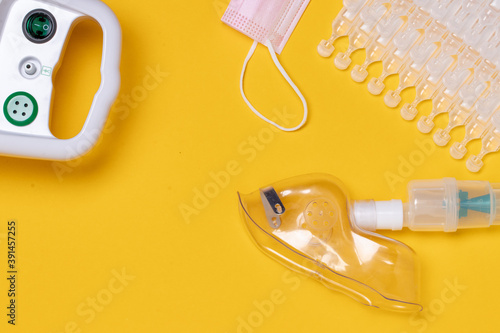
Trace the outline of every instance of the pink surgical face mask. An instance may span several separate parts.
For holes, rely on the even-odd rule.
[[[232,0],[229,5],[221,21],[255,40],[245,61],[241,75],[240,86],[241,93],[244,100],[252,111],[262,119],[282,130],[287,131],[294,131],[302,127],[306,123],[308,113],[307,104],[302,94],[290,78],[277,59],[276,53],[280,54],[286,44],[307,6],[310,0]],[[244,92],[243,84],[245,71],[248,63],[256,49],[258,43],[265,45],[268,49],[275,64],[284,77],[301,99],[304,107],[304,118],[299,126],[292,128],[285,128],[264,117],[261,113],[256,110],[248,100]]]

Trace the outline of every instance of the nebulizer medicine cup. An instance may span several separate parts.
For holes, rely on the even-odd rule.
[[[500,183],[493,183],[492,185],[491,183],[493,193],[495,198],[494,205],[494,217],[492,223],[494,225],[500,225]]]

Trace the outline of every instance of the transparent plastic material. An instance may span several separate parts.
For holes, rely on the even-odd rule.
[[[491,184],[486,181],[458,181],[453,178],[447,178],[440,180],[419,180],[411,181],[408,185],[408,202],[404,204],[401,200],[383,201],[355,201],[353,207],[355,222],[361,228],[372,231],[379,230],[401,230],[406,227],[414,231],[435,231],[454,232],[459,229],[478,228],[485,228],[495,225],[500,225],[500,184]]]
[[[419,265],[412,249],[397,241],[358,228],[350,219],[350,204],[345,190],[339,180],[327,175],[317,174],[293,178],[273,184],[265,193],[263,189],[248,195],[240,195],[240,207],[245,224],[256,243],[266,254],[291,269],[317,279],[329,288],[345,293],[363,304],[389,310],[408,312],[418,311],[422,309],[419,303]]]
[[[409,201],[406,207],[405,216],[405,226],[416,231],[443,231],[452,232],[458,229],[475,228],[485,228],[500,222],[500,206],[497,207],[499,190],[499,184],[493,184],[483,181],[457,181],[451,178],[447,178],[443,180],[425,181],[413,181],[408,184],[409,196]]]
[[[494,121],[494,115],[500,113],[500,77],[498,67],[500,63],[500,6],[498,0],[448,0],[444,1],[408,0],[344,0],[344,7],[333,22],[333,33],[329,39],[321,41],[318,50],[321,56],[328,57],[333,53],[335,40],[342,36],[349,36],[349,46],[347,51],[338,53],[334,60],[336,67],[344,71],[351,65],[350,57],[354,50],[366,49],[366,59],[362,65],[354,64],[351,74],[353,81],[364,82],[368,76],[368,66],[375,62],[382,62],[383,71],[379,77],[372,78],[368,83],[368,91],[375,95],[382,94],[385,88],[385,79],[391,75],[398,75],[399,81],[397,88],[386,93],[384,100],[387,106],[394,108],[401,104],[401,93],[407,88],[416,87],[416,96],[413,102],[404,104],[400,111],[402,118],[411,121],[418,116],[420,102],[427,100],[433,101],[430,114],[421,116],[416,126],[423,134],[435,130],[433,137],[436,145],[445,146],[450,143],[453,129],[462,126],[466,127],[464,139],[451,145],[450,153],[454,159],[462,159],[469,153],[466,147],[472,140],[482,140],[483,148],[479,154],[470,156],[465,165],[472,172],[478,172],[483,166],[483,157],[500,149],[500,129]],[[434,119],[438,114],[448,113],[448,125],[441,129],[435,129]]]

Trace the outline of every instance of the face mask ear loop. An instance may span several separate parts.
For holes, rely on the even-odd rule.
[[[302,102],[304,110],[304,114],[302,122],[298,126],[291,128],[285,128],[270,120],[263,115],[256,109],[255,109],[246,96],[244,90],[244,79],[247,66],[255,51],[258,44],[255,40],[244,62],[240,80],[240,89],[243,99],[248,106],[257,116],[263,120],[279,129],[284,131],[289,132],[295,131],[303,127],[307,120],[308,114],[308,108],[307,103],[304,97],[298,88],[291,79],[282,66],[279,61],[277,57],[273,47],[269,40],[265,43],[273,60],[276,66],[282,75],[296,93]]]

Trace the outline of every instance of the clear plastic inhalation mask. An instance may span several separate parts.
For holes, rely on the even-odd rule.
[[[248,195],[240,195],[240,208],[247,228],[258,246],[268,255],[291,269],[316,278],[328,287],[345,293],[364,304],[389,310],[408,312],[421,310],[419,303],[419,266],[414,252],[403,243],[370,232],[378,230],[401,230],[405,228],[415,231],[433,231],[454,232],[460,229],[486,228],[500,224],[500,183],[490,183],[486,181],[458,181],[452,178],[437,180],[413,180],[408,185],[408,200],[405,204],[402,200],[381,201],[367,200],[350,202],[341,182],[332,176],[321,174],[312,174],[282,181]]]
[[[248,106],[259,118],[284,131],[294,131],[299,129],[305,124],[308,114],[308,109],[307,102],[298,88],[294,83],[280,63],[276,55],[281,53],[297,24],[308,5],[310,0],[232,0],[229,4],[222,18],[223,22],[246,35],[254,40],[253,44],[245,60],[241,74],[240,81],[240,92],[245,102]],[[265,45],[268,49],[271,56],[276,66],[286,80],[294,90],[301,100],[304,108],[304,114],[302,122],[298,126],[291,128],[286,128],[267,118],[254,107],[248,99],[244,91],[244,77],[248,63],[256,50],[258,43]]]
[[[339,180],[327,175],[307,175],[279,182],[248,195],[240,195],[240,208],[246,225],[251,235],[259,247],[268,255],[291,269],[315,278],[329,288],[342,292],[364,304],[389,310],[408,312],[418,311],[422,309],[419,303],[419,265],[415,254],[412,249],[400,242],[358,228],[350,218],[350,204],[345,190]]]

